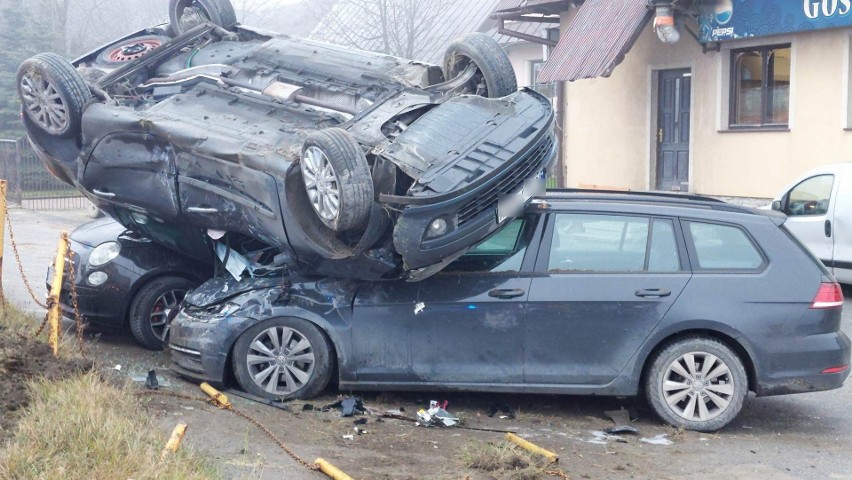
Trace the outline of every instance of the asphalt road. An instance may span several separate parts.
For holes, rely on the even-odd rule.
[[[666,478],[715,479],[724,478],[821,479],[852,480],[852,388],[847,384],[843,389],[829,392],[766,398],[749,398],[739,417],[721,432],[712,435],[689,432],[674,435],[676,444],[668,446],[613,442],[603,445],[588,443],[589,431],[607,426],[602,411],[624,405],[643,406],[639,401],[582,397],[509,396],[510,401],[530,405],[515,425],[526,437],[563,453],[569,471],[590,478]],[[87,220],[82,211],[64,212],[40,212],[12,210],[10,214],[24,270],[38,295],[43,299],[45,271],[54,254],[59,232],[64,229],[69,231]],[[167,354],[146,351],[134,345],[128,337],[103,335],[96,340],[96,350],[104,362],[103,369],[121,377],[143,374],[152,367],[164,372],[168,361]],[[4,291],[11,302],[35,313],[42,313],[29,296],[18,273],[7,232],[3,274]],[[216,425],[199,432],[191,443],[200,448],[211,449],[216,456],[224,459],[236,475],[250,472],[256,465],[240,471],[239,462],[227,457],[235,451],[231,442],[215,441]],[[264,457],[266,474],[250,478],[305,478],[299,474],[291,477],[283,472],[292,471],[291,461],[269,446],[259,447],[258,455]],[[452,396],[456,403],[476,410],[486,409],[493,396],[483,395]],[[640,413],[643,434],[670,432],[645,411]],[[268,422],[287,428],[287,418],[267,407],[259,407],[258,415],[265,415]],[[846,303],[842,329],[852,337],[852,302],[851,298]],[[412,451],[411,468],[431,468],[430,458]],[[199,411],[179,406],[169,415],[200,415]],[[314,437],[305,437],[301,448],[310,451],[318,448]],[[172,388],[189,390],[196,388],[170,376]],[[341,447],[341,462],[345,463],[352,446]],[[173,417],[164,420],[164,429],[171,429]],[[377,455],[375,451],[364,451],[362,456]],[[543,427],[541,414],[550,419]],[[124,365],[121,371],[113,370],[118,363]],[[398,449],[394,455],[408,455]],[[336,392],[326,392],[332,399]],[[443,478],[430,475],[421,478]],[[409,398],[413,401],[426,395]],[[361,476],[373,475],[363,471]],[[416,471],[410,478],[418,478]]]

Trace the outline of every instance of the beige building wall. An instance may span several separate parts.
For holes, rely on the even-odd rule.
[[[544,54],[543,45],[529,42],[520,42],[509,45],[505,49],[510,60],[517,77],[519,87],[526,87],[532,85],[532,61],[542,61]]]
[[[587,184],[643,190],[655,188],[657,93],[656,72],[663,69],[690,68],[692,72],[692,107],[690,191],[706,195],[771,198],[788,183],[813,166],[852,160],[852,131],[845,130],[849,121],[849,39],[852,29],[837,29],[724,43],[721,52],[702,53],[701,46],[685,32],[679,43],[672,45],[661,44],[649,25],[610,78],[580,80],[567,84],[565,145],[566,180],[571,187]],[[727,130],[730,49],[779,43],[792,43],[790,118],[789,132],[731,131]]]

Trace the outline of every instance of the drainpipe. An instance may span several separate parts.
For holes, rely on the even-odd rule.
[[[505,26],[505,20],[501,17],[498,21],[498,27],[497,32],[503,35],[516,38],[534,43],[545,45],[551,47],[556,47],[557,42],[549,39],[523,33],[508,29]],[[558,23],[558,19],[550,19],[545,17],[532,17],[527,21],[534,21],[542,23]]]
[[[655,10],[655,16],[653,26],[661,42],[669,44],[677,43],[680,38],[680,33],[675,23],[673,3],[671,0],[652,0],[649,6]]]

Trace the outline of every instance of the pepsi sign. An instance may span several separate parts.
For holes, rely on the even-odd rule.
[[[852,0],[718,0],[708,5],[706,3],[699,18],[700,30],[699,36],[702,43],[718,42],[737,39],[767,36],[813,30],[852,26]]]

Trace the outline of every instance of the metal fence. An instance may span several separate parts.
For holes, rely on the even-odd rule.
[[[37,155],[25,138],[10,140],[0,140],[0,178],[6,179],[8,183],[8,202],[26,209],[39,210],[63,210],[83,208],[87,204],[87,200],[73,187],[55,178],[46,168],[43,162]]]

